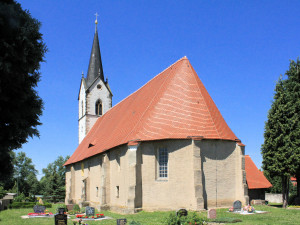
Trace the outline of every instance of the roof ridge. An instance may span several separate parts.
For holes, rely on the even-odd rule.
[[[208,112],[213,123],[213,125],[220,139],[221,137],[219,131],[216,126],[215,122],[213,118],[213,116],[212,116],[206,101],[206,97],[205,99],[204,97],[199,86],[199,83],[197,82],[196,75],[201,82],[203,86],[204,86],[204,85],[201,80],[195,72],[191,64],[192,63],[189,63],[191,67],[190,70],[192,71],[193,77],[197,85],[199,92],[201,96],[204,100],[204,105],[205,103]]]

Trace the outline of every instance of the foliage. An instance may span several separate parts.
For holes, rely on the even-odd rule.
[[[73,210],[76,212],[80,212],[80,208],[78,204],[76,204],[73,206]]]
[[[6,195],[7,191],[6,192],[2,186],[0,186],[0,199],[1,199]]]
[[[300,126],[300,62],[298,58],[297,62],[291,60],[289,69],[285,74],[287,79],[280,78],[277,83],[275,89],[274,100],[268,114],[268,119],[265,125],[264,142],[262,146],[263,164],[263,169],[272,177],[278,176],[281,178],[283,198],[283,207],[286,207],[288,198],[288,188],[290,177],[300,174]]]
[[[42,34],[39,31],[41,26],[40,22],[32,17],[28,10],[23,10],[20,4],[12,0],[0,1],[0,71],[1,77],[0,88],[1,92],[0,99],[0,161],[1,167],[0,174],[0,178],[3,182],[12,175],[12,158],[10,154],[12,150],[20,148],[23,144],[27,142],[28,137],[39,136],[37,126],[41,124],[39,121],[39,117],[42,113],[43,104],[41,99],[35,89],[40,79],[40,75],[39,71],[41,63],[47,50],[42,38]]]
[[[22,193],[18,195],[14,198],[14,202],[21,202],[25,201],[26,197],[25,197],[24,193]]]
[[[168,217],[164,219],[164,224],[171,225],[180,225],[197,224],[202,224],[204,223],[204,219],[198,214],[195,212],[190,213],[186,216],[177,216],[174,211],[173,213],[170,213]]]
[[[82,207],[80,210],[81,213],[85,213],[85,207]]]
[[[17,208],[15,209],[22,208],[32,208],[36,205],[41,205],[35,202],[24,202],[14,201],[13,203],[9,205],[9,208]],[[43,205],[47,208],[52,208],[52,204],[45,202]]]
[[[32,208],[37,204],[34,202],[22,202],[14,201],[13,203],[9,205],[9,208],[16,208],[14,209],[23,208]]]
[[[49,163],[47,167],[43,169],[44,176],[42,177],[41,182],[40,181],[42,187],[41,187],[44,191],[43,195],[47,196],[51,196],[51,200],[55,203],[59,201],[64,201],[65,197],[65,167],[62,165],[68,160],[69,156],[64,157],[60,156],[52,163]]]
[[[56,204],[56,213],[60,212],[59,211],[59,208],[64,208],[66,213],[68,210],[66,205],[64,204]]]
[[[36,194],[39,190],[39,183],[36,177],[37,170],[35,168],[32,162],[32,159],[26,156],[25,152],[20,152],[14,157],[13,161],[14,167],[14,179],[16,180],[19,192],[24,193],[25,196],[27,196],[31,193]]]

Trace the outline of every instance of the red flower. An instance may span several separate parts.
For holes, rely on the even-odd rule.
[[[85,216],[85,218],[88,218],[88,216]]]

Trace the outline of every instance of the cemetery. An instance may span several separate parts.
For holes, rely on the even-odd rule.
[[[135,214],[120,214],[109,211],[103,211],[99,212],[96,208],[90,207],[84,207],[80,208],[76,205],[51,204],[51,207],[46,207],[37,203],[34,207],[29,208],[8,209],[0,212],[0,223],[6,224],[55,225],[88,225],[94,225],[98,224],[105,225],[140,225],[144,224],[155,225],[177,225],[178,223],[187,224],[191,221],[195,225],[206,224],[214,224],[223,223],[230,224],[234,223],[243,224],[300,224],[300,216],[299,209],[291,208],[286,209],[280,208],[276,204],[248,206],[243,206],[238,199],[232,203],[232,208],[215,208],[199,211],[192,211],[181,208],[175,211],[140,212]]]

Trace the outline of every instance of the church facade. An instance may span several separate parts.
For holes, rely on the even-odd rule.
[[[66,204],[76,204],[93,206],[100,210],[105,209],[127,213],[133,213],[139,210],[175,210],[179,208],[185,208],[191,210],[198,210],[216,207],[229,207],[236,200],[240,200],[244,204],[248,203],[248,197],[245,167],[245,147],[228,126],[212,99],[187,58],[183,57],[160,73],[138,90],[112,108],[112,93],[108,84],[104,79],[97,29],[96,29],[87,77],[82,77],[79,96],[79,146],[65,164],[66,170]]]

